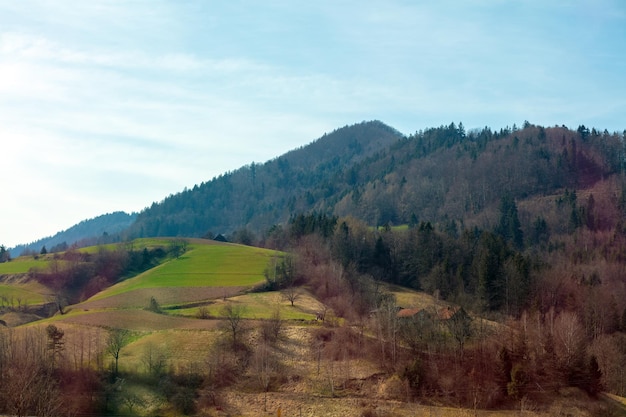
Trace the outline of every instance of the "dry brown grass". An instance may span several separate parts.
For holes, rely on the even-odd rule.
[[[33,322],[40,319],[40,317],[33,314],[20,312],[10,312],[0,315],[0,320],[4,321],[8,327],[16,327],[25,324]]]
[[[160,354],[164,354],[167,359],[169,365],[175,369],[190,367],[195,370],[202,373],[207,360],[210,348],[218,336],[218,332],[212,329],[204,330],[176,330],[170,329],[153,332],[142,337],[126,347],[122,352],[120,359],[120,366],[123,371],[138,372],[145,372],[144,365],[142,361],[148,349],[152,349]]]
[[[436,298],[426,293],[395,286],[389,286],[389,291],[395,296],[397,305],[406,308],[417,308],[419,309],[436,307],[437,308],[447,306],[451,304]]]
[[[260,416],[275,415],[280,407],[282,416],[361,416],[368,415],[397,417],[420,416],[454,417],[459,416],[498,417],[531,416],[539,417],[556,416],[591,416],[604,403],[590,404],[579,390],[564,391],[549,405],[540,407],[530,402],[519,402],[519,409],[493,411],[465,409],[408,402],[400,379],[386,372],[377,364],[365,359],[345,358],[332,361],[323,357],[318,371],[313,334],[323,325],[303,326],[292,324],[284,327],[279,352],[283,367],[277,383],[268,394],[267,411],[264,411],[264,394],[254,387],[255,376],[253,370],[248,370],[248,380],[220,392],[219,397],[220,411],[214,405],[199,411],[205,415]],[[54,323],[66,332],[66,360],[72,361],[78,360],[73,352],[81,341],[92,348],[91,357],[103,349],[107,331],[100,326],[123,327],[135,330],[135,340],[121,351],[120,368],[123,372],[146,373],[143,361],[146,350],[152,348],[164,353],[172,369],[192,369],[203,373],[213,345],[219,336],[215,320],[198,320],[164,316],[140,310],[87,312],[62,317]],[[336,397],[330,397],[329,380],[334,380]],[[254,334],[256,322],[249,321]]]
[[[54,323],[63,323],[108,328],[121,328],[134,331],[147,332],[176,329],[181,330],[210,330],[214,329],[217,321],[192,319],[188,318],[162,315],[147,311],[135,309],[136,310],[115,310],[87,311],[61,316],[55,316]]]
[[[279,408],[282,416],[299,416],[308,417],[317,416],[340,417],[359,417],[367,415],[390,417],[412,417],[416,416],[435,417],[519,417],[592,416],[587,410],[573,407],[562,408],[556,407],[541,412],[529,410],[499,410],[495,411],[436,406],[373,398],[357,398],[353,397],[333,398],[314,395],[284,392],[268,392],[267,411],[264,411],[264,398],[262,393],[246,393],[235,391],[229,391],[223,394],[220,407],[224,411],[218,411],[214,408],[205,410],[209,415],[226,415],[248,417],[255,417],[276,415]]]

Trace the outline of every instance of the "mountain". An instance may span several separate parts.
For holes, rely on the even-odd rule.
[[[451,124],[418,132],[391,146],[382,153],[356,164],[349,170],[352,181],[336,182],[335,187],[345,191],[345,195],[332,207],[334,213],[341,216],[350,215],[360,218],[373,225],[410,223],[423,220],[435,223],[451,220],[466,221],[485,216],[496,209],[502,197],[508,195],[521,202],[569,190],[589,189],[599,182],[623,171],[624,147],[622,135],[586,129],[583,125],[576,131],[560,126],[546,128],[526,123],[522,129],[507,128],[496,131],[486,128],[466,133],[462,125]],[[483,221],[480,227],[490,226]]]
[[[257,233],[264,232],[274,225],[287,222],[294,214],[313,211],[340,216],[353,216],[373,225],[416,223],[422,221],[456,226],[463,224],[491,229],[497,220],[494,215],[503,196],[509,196],[524,205],[525,229],[529,229],[531,221],[542,214],[543,207],[532,199],[561,194],[566,190],[582,190],[623,171],[624,149],[622,134],[612,134],[580,126],[576,131],[563,126],[543,127],[525,122],[522,127],[503,128],[498,131],[487,127],[466,132],[462,123],[425,129],[406,137],[378,120],[340,128],[307,145],[262,164],[252,164],[224,174],[153,204],[137,216],[137,220],[125,233],[127,238],[154,236],[202,236],[208,233],[230,233],[242,229]],[[554,212],[551,227],[561,230],[567,227],[567,217]],[[606,224],[612,214],[610,210],[600,215]]]
[[[332,205],[344,195],[335,186],[336,178],[343,177],[345,170],[386,149],[402,139],[403,135],[392,128],[378,121],[372,121],[338,129],[305,146],[262,164],[252,164],[222,175],[156,203],[139,214],[136,221],[127,231],[127,238],[150,236],[201,236],[208,232],[219,233],[229,233],[244,227],[257,232],[265,230],[275,224],[287,221],[293,213],[319,208],[319,204]]]
[[[78,240],[102,238],[103,233],[114,235],[122,232],[123,238],[170,236],[198,237],[207,235],[228,234],[243,230],[262,234],[276,224],[284,224],[296,214],[314,211],[337,216],[352,216],[372,225],[414,224],[425,221],[453,228],[473,226],[490,229],[495,226],[498,206],[503,196],[509,196],[519,203],[525,235],[530,237],[533,221],[541,217],[553,231],[560,232],[568,228],[570,214],[548,210],[541,199],[551,195],[555,198],[572,198],[565,195],[568,191],[577,191],[587,198],[594,186],[625,171],[623,135],[580,126],[576,131],[563,126],[543,127],[525,122],[523,126],[493,130],[487,127],[466,132],[462,123],[425,129],[406,136],[379,121],[370,121],[340,128],[306,145],[264,163],[254,163],[226,173],[154,203],[137,215],[114,213],[86,221],[54,236],[12,249],[12,257],[27,249],[38,252],[45,245],[48,250],[64,242],[70,245]],[[607,228],[614,224],[619,210],[615,203],[606,200],[608,193],[597,192],[596,217],[597,226]],[[618,184],[611,193],[622,194]],[[578,202],[577,210],[587,209]]]
[[[28,244],[19,245],[9,250],[12,257],[16,257],[25,252],[31,251],[38,253],[45,247],[47,251],[55,251],[57,248],[61,250],[81,241],[84,245],[96,243],[106,243],[117,240],[119,233],[129,227],[135,221],[137,213],[130,214],[120,211],[101,215],[91,219],[85,220],[63,231],[57,233],[53,236],[43,238]]]

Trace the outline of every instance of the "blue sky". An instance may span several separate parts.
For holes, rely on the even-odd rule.
[[[466,128],[489,126],[496,129],[527,121],[547,126],[564,124],[574,128],[581,124],[613,132],[626,130],[626,4],[621,0],[546,1],[542,0],[395,1],[162,1],[104,1],[0,0],[0,174],[4,180],[0,208],[0,245],[13,246],[53,234],[87,218],[114,211],[138,211],[168,195],[254,161],[263,162],[309,142],[338,127],[376,118],[407,134],[424,128],[462,121]]]

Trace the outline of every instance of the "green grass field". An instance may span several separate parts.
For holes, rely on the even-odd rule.
[[[50,256],[42,256],[36,259],[30,256],[25,256],[16,258],[8,262],[0,263],[0,275],[5,275],[24,274],[29,272],[33,268],[43,269],[46,268],[51,258]]]
[[[275,251],[259,248],[230,244],[208,244],[194,243],[188,247],[187,252],[179,258],[168,261],[137,276],[115,285],[93,297],[92,301],[139,289],[171,287],[212,287],[253,286],[263,282],[265,278],[263,273],[271,258],[280,254]]]
[[[37,292],[30,288],[19,285],[8,285],[0,284],[0,299],[4,300],[4,302],[10,302],[12,299],[16,304],[18,299],[23,303],[27,305],[41,304],[45,302],[45,297],[42,293]],[[0,300],[0,305],[3,303]]]

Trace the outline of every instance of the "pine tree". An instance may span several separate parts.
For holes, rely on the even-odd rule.
[[[0,245],[0,263],[6,262],[10,261],[10,255],[9,251],[7,251],[4,245]]]
[[[519,220],[517,207],[513,198],[509,194],[503,196],[500,203],[500,220],[495,232],[506,240],[512,242],[515,247],[519,249],[523,248],[523,233],[521,229],[521,224]]]

